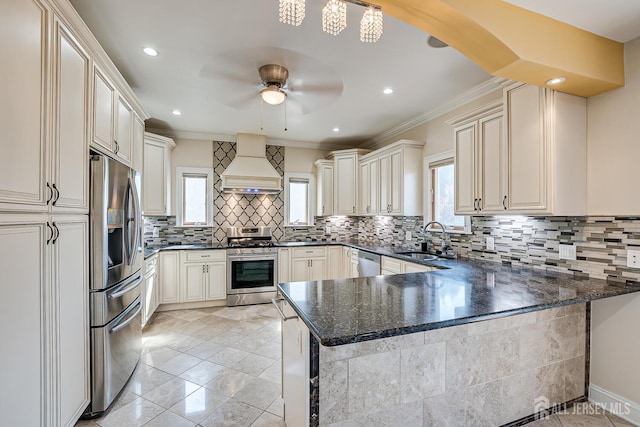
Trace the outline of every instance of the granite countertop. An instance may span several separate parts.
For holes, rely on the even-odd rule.
[[[464,260],[445,260],[425,263],[445,268],[430,272],[311,282],[282,283],[277,287],[322,345],[331,346],[346,344],[452,326],[483,320],[601,299],[640,291],[640,285],[618,283],[526,268],[514,267],[486,261]]]

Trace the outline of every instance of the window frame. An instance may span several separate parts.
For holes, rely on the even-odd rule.
[[[453,162],[455,169],[455,163],[454,150],[444,152],[426,157],[423,160],[423,177],[425,193],[424,202],[424,219],[424,225],[433,220],[433,209],[435,202],[432,187],[433,182],[432,175],[431,165],[445,162],[449,160]],[[446,233],[455,234],[471,234],[471,215],[460,215],[465,217],[465,223],[464,228],[451,228],[447,227],[445,230]],[[440,227],[432,225],[427,230],[441,231]]]
[[[180,167],[176,167],[176,227],[208,227],[213,226],[214,213],[213,182],[213,168]],[[184,176],[199,176],[206,177],[206,223],[184,224],[183,212],[184,200],[183,188],[184,188]]]
[[[315,178],[313,174],[303,173],[292,173],[286,172],[284,175],[284,223],[285,227],[307,228],[315,226]],[[309,224],[292,224],[289,217],[290,197],[289,185],[292,179],[295,180],[304,180],[308,182],[307,205],[307,215],[309,219]]]

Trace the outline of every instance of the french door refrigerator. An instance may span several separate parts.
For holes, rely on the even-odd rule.
[[[85,411],[84,418],[101,417],[121,391],[132,374],[140,358],[141,340],[141,316],[142,306],[141,293],[143,256],[142,252],[140,199],[138,190],[139,174],[132,169],[106,156],[92,152],[90,158],[90,288],[91,386],[91,402]]]

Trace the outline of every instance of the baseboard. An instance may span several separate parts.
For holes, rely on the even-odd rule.
[[[631,401],[621,396],[604,389],[594,384],[590,384],[589,391],[589,400],[604,408],[614,414],[637,426],[640,426],[640,404]]]
[[[158,312],[177,310],[216,307],[227,306],[227,300],[225,299],[223,300],[217,300],[197,302],[178,303],[160,304],[155,311]]]

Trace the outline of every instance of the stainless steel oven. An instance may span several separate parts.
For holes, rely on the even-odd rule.
[[[240,248],[227,250],[227,305],[230,306],[265,303],[269,303],[276,295],[277,275],[277,248],[258,247],[256,248]]]

